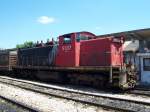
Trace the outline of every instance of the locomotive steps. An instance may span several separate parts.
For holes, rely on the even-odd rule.
[[[115,110],[124,111],[150,111],[150,98],[148,97],[142,98],[144,97],[138,96],[134,96],[127,94],[120,94],[106,93],[98,91],[92,90],[81,89],[77,88],[63,87],[51,85],[28,81],[20,80],[1,76],[0,79],[0,86],[2,87],[2,85],[8,86],[7,89],[8,91],[9,89],[10,88],[15,87],[24,89],[36,92],[36,94],[44,94],[46,97],[48,94],[49,98],[51,96],[59,98],[67,99],[69,103],[70,100],[79,102],[81,103],[93,105],[99,107],[99,106]],[[22,97],[20,96],[26,97],[26,95],[20,93],[19,95],[18,93],[18,97]],[[6,95],[6,97],[9,97],[11,95],[5,94],[2,93],[4,92],[0,92],[1,95]],[[2,88],[1,87],[1,91],[5,90]],[[47,101],[45,100],[45,99],[40,102],[43,103],[42,101]],[[28,104],[26,100],[27,106]],[[36,107],[36,106],[33,107],[37,108]],[[18,92],[20,92],[19,90]],[[13,94],[12,92],[11,94]],[[23,102],[25,102],[24,100]],[[34,101],[33,103],[35,103]],[[46,103],[47,105],[47,102]]]

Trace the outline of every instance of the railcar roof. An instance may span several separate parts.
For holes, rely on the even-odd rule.
[[[66,34],[61,35],[59,36],[63,36],[76,33],[86,33],[91,35],[96,36],[96,35],[90,32],[86,31],[82,31],[80,32],[74,32]]]

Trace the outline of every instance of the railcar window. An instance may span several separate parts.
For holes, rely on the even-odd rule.
[[[150,71],[150,58],[144,58],[143,61],[143,67],[144,71]]]

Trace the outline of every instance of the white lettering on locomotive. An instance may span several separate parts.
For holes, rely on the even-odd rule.
[[[69,46],[62,46],[62,50],[64,51],[68,51],[71,50],[71,45],[67,45]]]

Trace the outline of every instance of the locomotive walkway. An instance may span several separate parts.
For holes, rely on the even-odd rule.
[[[126,111],[137,112],[135,111],[144,112],[150,112],[150,97],[137,96],[128,94],[119,94],[109,93],[97,91],[81,89],[77,89],[68,87],[62,87],[54,85],[45,84],[36,82],[22,80],[16,79],[0,76],[0,82],[3,83],[10,85],[17,86],[17,87],[40,93],[56,97],[62,98],[79,102],[96,106],[100,106],[102,107],[120,111]]]

